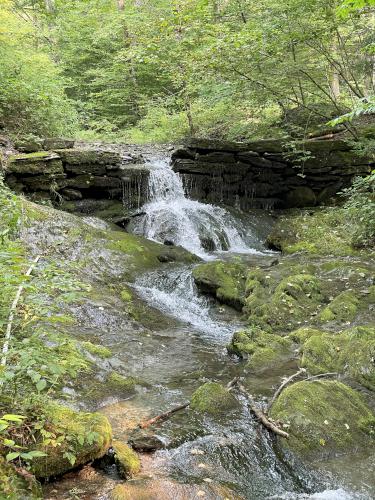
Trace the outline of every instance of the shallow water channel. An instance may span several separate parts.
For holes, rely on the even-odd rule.
[[[238,396],[239,404],[226,414],[218,417],[199,416],[187,409],[179,412],[162,424],[151,429],[165,445],[164,449],[142,457],[143,468],[140,475],[126,483],[128,499],[249,499],[315,499],[334,500],[358,498],[373,498],[374,492],[368,482],[373,464],[368,456],[335,459],[325,463],[304,465],[292,456],[286,456],[277,446],[274,437],[258,424],[250,412],[244,399]],[[147,320],[145,332],[126,332],[110,344],[119,362],[127,365],[129,374],[141,378],[142,386],[136,395],[127,400],[107,399],[100,410],[110,418],[116,438],[125,440],[141,420],[157,415],[189,400],[194,390],[206,381],[218,381],[226,384],[236,376],[245,377],[245,386],[259,403],[279,385],[281,377],[296,372],[296,362],[292,359],[286,360],[285,365],[277,370],[270,369],[261,376],[247,374],[242,363],[228,356],[226,346],[233,332],[241,328],[241,319],[238,313],[198,294],[191,274],[192,266],[172,263],[138,277],[131,287],[139,298],[155,311],[155,315]],[[163,243],[181,245],[205,260],[234,256],[264,267],[270,266],[275,256],[264,250],[256,233],[266,232],[267,218],[258,225],[254,219],[244,221],[220,207],[205,205],[189,199],[180,179],[169,167],[167,161],[159,158],[149,160],[155,169],[150,176],[149,201],[142,209],[143,216],[135,218],[131,231]],[[87,466],[45,487],[45,498],[110,499],[113,487],[120,481],[113,467]]]

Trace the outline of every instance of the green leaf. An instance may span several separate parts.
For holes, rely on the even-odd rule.
[[[20,452],[11,452],[7,454],[6,457],[7,462],[9,462],[19,457],[20,456]]]
[[[6,414],[2,416],[2,419],[9,421],[20,423],[26,418],[25,416],[13,414]]]
[[[36,385],[36,387],[39,392],[43,391],[46,387],[47,385],[47,381],[45,379],[41,379]]]

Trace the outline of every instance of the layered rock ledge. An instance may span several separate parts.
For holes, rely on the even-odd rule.
[[[262,140],[245,143],[235,143],[203,139],[189,141],[186,145],[175,150],[172,156],[174,170],[183,175],[185,185],[191,198],[212,203],[223,203],[244,209],[253,208],[277,208],[314,206],[327,200],[343,188],[349,186],[354,176],[368,175],[375,166],[374,158],[359,155],[350,144],[341,140],[313,140],[290,144],[285,140],[279,139]]]
[[[149,171],[145,166],[142,156],[132,153],[94,148],[82,148],[66,147],[62,149],[58,149],[13,155],[9,157],[5,171],[5,181],[15,192],[22,192],[32,197],[36,200],[45,200],[60,201],[64,200],[75,201],[90,199],[99,200],[104,199],[119,200],[124,203],[126,208],[137,208],[143,204],[146,199]],[[64,146],[74,146],[71,143]],[[56,145],[62,145],[61,141]]]

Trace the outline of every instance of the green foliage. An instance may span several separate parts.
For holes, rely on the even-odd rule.
[[[369,176],[362,178],[356,178],[350,188],[344,190],[342,194],[347,200],[345,204],[345,208],[354,227],[356,228],[352,237],[352,241],[355,247],[373,246],[375,243],[375,220],[374,216],[375,210],[375,170]]]
[[[60,71],[48,52],[39,41],[39,35],[38,28],[24,16],[19,15],[14,11],[13,1],[3,0],[0,7],[0,57],[1,61],[0,84],[0,126],[15,135],[24,132],[48,135],[55,134],[73,134],[77,125],[77,119],[73,104],[67,98],[64,91],[65,82]]]

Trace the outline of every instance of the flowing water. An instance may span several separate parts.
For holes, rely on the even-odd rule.
[[[141,378],[148,389],[140,390],[137,395],[127,400],[108,400],[101,409],[110,419],[117,438],[127,440],[130,431],[140,420],[152,417],[189,400],[193,392],[203,383],[210,380],[225,384],[238,375],[246,378],[244,383],[260,405],[265,395],[269,396],[280,382],[280,378],[296,371],[295,360],[287,360],[284,365],[258,377],[246,373],[244,366],[228,356],[225,348],[233,332],[241,328],[241,318],[229,308],[219,306],[213,301],[198,294],[191,274],[192,266],[170,262],[157,270],[141,275],[132,286],[139,298],[157,311],[156,319],[148,324],[148,331],[136,333],[112,330],[103,340],[114,352],[120,366],[126,367],[129,374]],[[162,425],[154,427],[153,431],[166,445],[166,449],[142,458],[143,472],[139,477],[125,483],[129,499],[177,500],[204,499],[290,500],[294,499],[346,500],[371,498],[364,473],[356,483],[354,463],[350,473],[336,461],[336,476],[329,477],[316,466],[317,473],[278,448],[273,437],[257,424],[247,407],[246,402],[239,397],[239,404],[220,418],[201,417],[190,411],[180,411]],[[254,229],[223,208],[190,200],[179,177],[164,160],[153,160],[150,164],[149,193],[148,202],[141,209],[143,215],[135,218],[130,230],[156,241],[182,246],[206,260],[236,255],[267,268],[273,257],[264,251]],[[97,471],[89,471],[92,476],[91,487],[77,488],[77,477],[68,477],[48,490],[47,498],[110,499],[110,491],[119,480]],[[357,462],[364,468],[369,462],[361,457]],[[79,496],[65,496],[73,491],[84,492]]]
[[[255,253],[259,243],[250,235],[246,235],[246,228],[225,209],[217,206],[202,203],[189,199],[183,185],[182,178],[170,168],[167,160],[160,159],[149,162],[150,173],[148,188],[148,203],[142,207],[143,216],[135,218],[130,230],[135,233],[158,242],[182,246],[193,253],[204,258],[210,258],[210,253],[216,251],[228,251],[238,253]]]

